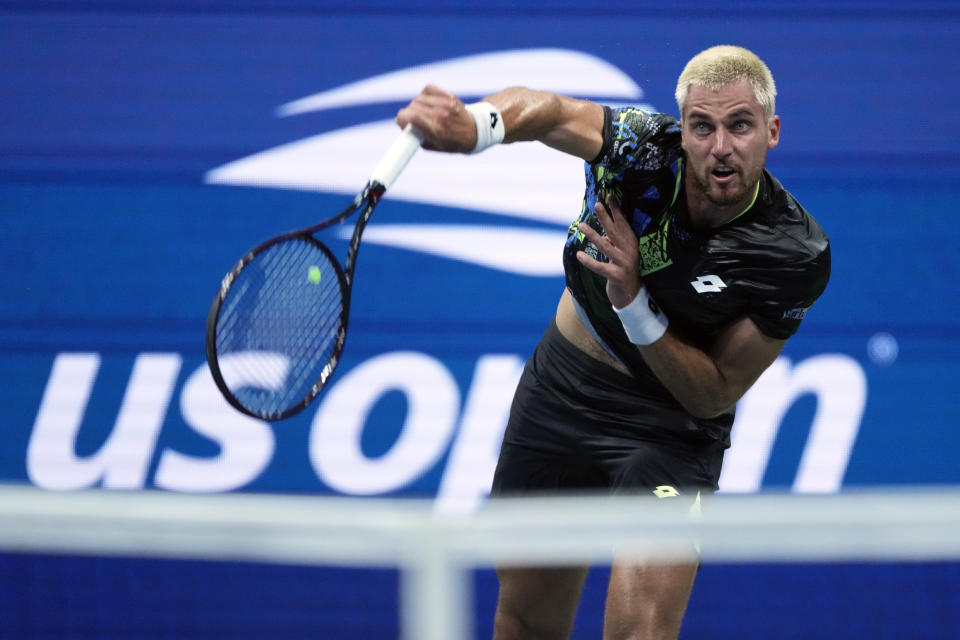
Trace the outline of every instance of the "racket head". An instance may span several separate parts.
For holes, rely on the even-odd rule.
[[[225,277],[210,309],[206,331],[207,360],[215,383],[229,403],[241,412],[256,418],[273,421],[290,417],[305,408],[322,390],[339,362],[346,338],[349,300],[349,291],[343,270],[331,251],[321,242],[305,232],[272,239],[246,254]]]

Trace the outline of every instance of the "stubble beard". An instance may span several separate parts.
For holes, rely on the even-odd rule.
[[[763,160],[753,176],[746,176],[741,168],[735,171],[738,177],[738,184],[724,189],[712,182],[710,172],[705,169],[701,172],[695,171],[688,172],[693,178],[694,187],[704,198],[714,206],[726,208],[736,205],[744,201],[752,192],[760,178],[765,162],[765,155]]]
[[[736,204],[744,198],[747,192],[748,188],[745,182],[741,179],[738,187],[734,189],[722,189],[712,183],[709,172],[704,177],[698,173],[694,172],[694,185],[697,191],[705,197],[712,205],[720,207],[728,207]]]

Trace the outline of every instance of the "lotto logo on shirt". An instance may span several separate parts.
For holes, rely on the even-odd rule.
[[[717,275],[706,275],[704,276],[700,276],[695,280],[690,283],[697,293],[719,293],[727,286]]]

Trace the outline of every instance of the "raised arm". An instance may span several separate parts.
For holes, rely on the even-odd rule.
[[[484,98],[499,110],[505,127],[504,143],[520,141],[539,141],[551,147],[586,160],[595,158],[602,146],[603,110],[599,104],[519,87],[513,87]],[[470,153],[475,147],[477,140],[476,123],[462,101],[454,95],[429,84],[410,104],[399,111],[396,119],[401,128],[411,123],[424,138],[424,148],[440,151]]]

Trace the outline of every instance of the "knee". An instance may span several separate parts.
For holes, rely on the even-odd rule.
[[[494,622],[494,640],[559,640],[568,638],[572,630],[577,604],[587,572],[587,568],[577,567],[555,568],[499,569],[500,590]]]
[[[573,627],[555,619],[535,618],[523,612],[512,611],[498,608],[494,620],[494,633],[493,640],[565,640],[569,637]]]
[[[629,620],[612,620],[608,617],[605,621],[603,640],[678,640],[680,621],[673,616],[665,612],[660,614],[652,610],[648,610],[639,615],[632,615]]]
[[[692,562],[673,565],[619,564],[612,571],[605,612],[604,640],[677,640],[695,576],[697,565]]]

